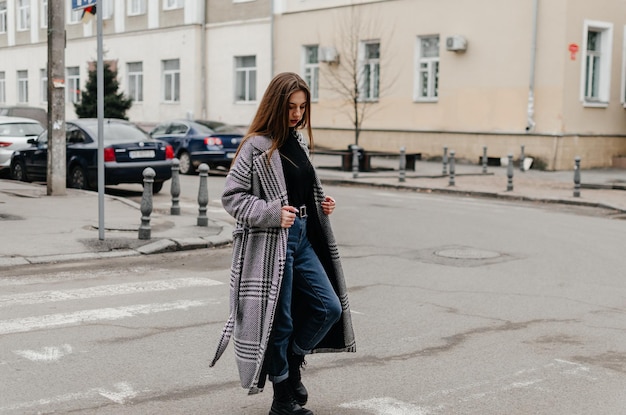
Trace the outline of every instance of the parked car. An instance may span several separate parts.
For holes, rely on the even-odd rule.
[[[19,117],[33,119],[39,122],[42,126],[47,127],[48,118],[46,110],[38,107],[22,106],[0,106],[0,116],[6,116]]]
[[[171,169],[174,152],[172,146],[162,141],[153,139],[142,130],[130,122],[117,119],[105,119],[103,124],[105,185],[115,185],[125,183],[143,184],[143,170],[147,167],[152,167],[156,173],[153,185],[153,192],[157,193],[163,188],[163,183],[171,178]],[[67,182],[68,187],[84,189],[97,189],[97,154],[98,150],[97,131],[97,119],[80,119],[66,122],[66,148]],[[28,140],[30,147],[14,152],[11,159],[11,174],[14,179],[25,181],[45,181],[47,173],[47,160],[48,134],[45,130],[38,138]]]
[[[0,171],[4,170],[8,172],[10,165],[11,156],[15,150],[29,146],[27,140],[37,137],[44,129],[40,123],[32,119],[9,116],[0,116]]]
[[[220,167],[228,169],[243,137],[242,133],[235,127],[225,124],[213,129],[199,122],[187,120],[171,120],[157,125],[150,133],[153,138],[163,140],[172,145],[175,153],[180,162],[180,174],[194,174],[201,163],[205,163],[212,169]]]
[[[239,127],[218,121],[206,120],[194,120],[198,123],[206,126],[218,133],[223,132],[227,132],[229,133],[245,135],[246,129],[242,127]]]

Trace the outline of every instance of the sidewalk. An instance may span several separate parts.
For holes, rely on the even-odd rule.
[[[322,178],[326,183],[371,185],[404,189],[426,192],[434,192],[493,198],[567,204],[603,208],[614,210],[616,214],[626,214],[626,169],[601,169],[581,170],[581,185],[579,197],[574,197],[574,171],[541,171],[532,169],[522,172],[518,167],[514,168],[512,181],[513,191],[507,191],[508,180],[506,167],[487,166],[487,174],[483,173],[483,167],[479,165],[455,164],[454,185],[450,185],[449,164],[446,169],[447,174],[443,175],[443,164],[439,162],[416,161],[416,171],[406,171],[405,182],[399,182],[398,159],[375,158],[372,162],[373,172],[359,172],[356,180],[351,172],[341,171],[339,156],[316,155],[313,160]]]
[[[105,239],[100,241],[98,227],[98,192],[67,189],[67,196],[46,196],[46,186],[0,179],[0,234],[3,242],[0,251],[0,268],[17,265],[51,263],[84,259],[106,258],[149,254],[170,251],[204,248],[229,244],[231,240],[232,227],[227,223],[209,218],[208,227],[196,226],[197,216],[186,215],[172,216],[169,212],[153,210],[150,216],[151,240],[138,240],[142,214],[139,204],[123,198],[104,194],[104,217]]]
[[[0,268],[30,264],[42,264],[76,260],[153,254],[162,252],[222,246],[231,243],[232,224],[209,217],[209,225],[205,227],[196,226],[197,217],[189,215],[171,216],[168,210],[154,210],[151,215],[151,240],[138,240],[138,229],[141,223],[141,213],[139,204],[122,198],[105,194],[105,240],[99,240],[98,223],[98,193],[69,189],[66,196],[47,196],[45,186],[0,179],[0,234],[2,238],[0,253]],[[416,171],[407,171],[405,181],[399,182],[398,161],[391,159],[372,160],[373,172],[360,172],[355,179],[352,172],[341,171],[339,157],[315,155],[313,161],[323,182],[329,184],[374,186],[492,198],[579,205],[608,209],[618,217],[626,217],[626,169],[581,170],[580,197],[573,197],[574,186],[573,172],[514,171],[512,191],[507,191],[507,168],[489,166],[486,174],[482,172],[482,165],[456,165],[454,185],[450,185],[450,176],[442,174],[443,163],[416,162]]]

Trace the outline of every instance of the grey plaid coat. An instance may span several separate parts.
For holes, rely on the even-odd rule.
[[[259,392],[264,386],[266,376],[262,374],[263,362],[272,327],[285,264],[288,230],[280,227],[282,206],[288,204],[286,187],[279,152],[275,150],[268,162],[271,139],[257,135],[245,141],[227,177],[222,200],[225,210],[237,220],[233,235],[233,252],[230,283],[230,315],[225,325],[214,357],[210,365],[215,365],[233,336],[236,360],[242,387],[249,389],[250,394]],[[309,224],[314,217],[315,223],[307,225],[316,231],[309,232],[309,238],[329,277],[342,305],[342,317],[313,351],[324,352],[355,351],[355,343],[346,287],[337,247],[327,215],[323,214],[320,206],[325,196],[320,181],[316,176],[314,190],[317,213],[309,216]],[[305,152],[309,153],[303,138],[299,133],[299,141]]]

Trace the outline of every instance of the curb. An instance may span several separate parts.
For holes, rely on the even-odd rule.
[[[13,266],[51,264],[65,262],[99,259],[106,259],[135,256],[155,254],[178,251],[209,248],[216,248],[229,245],[232,241],[232,226],[224,222],[220,222],[222,226],[221,231],[216,235],[206,237],[190,238],[167,238],[155,240],[134,249],[122,249],[100,252],[91,252],[36,256],[28,256],[0,257],[0,268],[8,268]]]
[[[381,188],[407,190],[422,193],[434,193],[471,196],[475,197],[500,199],[507,200],[531,202],[571,205],[605,209],[615,211],[619,213],[626,213],[626,209],[622,209],[605,203],[560,199],[537,198],[528,196],[518,195],[512,195],[500,193],[468,190],[449,189],[428,187],[411,186],[399,184],[364,182],[356,182],[352,180],[340,179],[322,179],[322,183],[330,185],[340,185],[376,187]]]

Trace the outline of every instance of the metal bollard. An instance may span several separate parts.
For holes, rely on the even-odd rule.
[[[581,180],[580,169],[580,164],[581,158],[578,156],[575,157],[574,178],[574,187],[573,196],[576,197],[580,197]]]
[[[405,147],[401,147],[400,149],[399,174],[399,182],[405,182],[406,178],[406,151]]]
[[[143,170],[143,193],[140,207],[141,215],[141,224],[138,231],[138,239],[143,240],[147,240],[151,239],[151,234],[150,217],[153,207],[153,185],[156,174],[153,168],[148,167]]]
[[[199,214],[197,218],[197,226],[208,226],[208,218],[206,214],[209,199],[208,190],[208,174],[209,168],[207,164],[201,163],[199,167],[200,182],[198,196],[197,200],[199,205]]]
[[[507,191],[513,191],[513,156],[514,155],[510,154],[508,155],[507,176],[508,179],[507,184]]]
[[[450,154],[450,171],[449,182],[449,186],[455,186],[455,151],[451,149]]]
[[[178,159],[174,157],[172,164],[171,171],[172,169],[171,186],[172,205],[169,213],[172,215],[180,215],[181,212],[179,202],[179,198],[181,190],[180,185],[180,177],[179,173],[180,169],[180,163]]]
[[[483,146],[482,166],[482,173],[486,174],[487,172],[487,166],[488,162],[487,153],[487,146]]]
[[[447,147],[443,147],[443,156],[442,161],[443,163],[442,174],[445,175],[447,174],[448,154],[448,149]]]
[[[359,152],[358,154],[359,147],[356,145],[351,145],[350,147],[352,151],[352,172],[353,178],[358,178],[359,166]]]
[[[520,169],[523,173],[525,171],[524,164],[525,157],[524,150],[525,145],[521,145],[521,150],[520,159],[519,164],[520,162]]]

